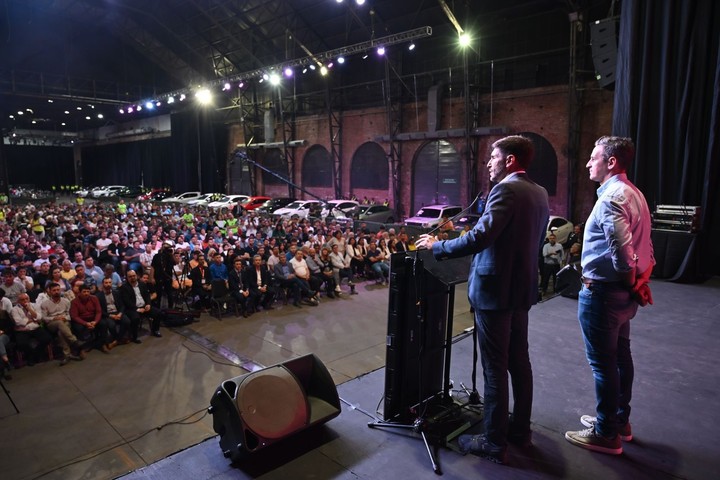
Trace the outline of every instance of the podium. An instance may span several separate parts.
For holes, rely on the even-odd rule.
[[[452,402],[450,395],[450,366],[452,342],[453,312],[456,285],[467,281],[471,257],[436,261],[429,249],[393,254],[391,258],[386,351],[385,399],[383,417],[385,421],[402,423],[413,422],[429,403]]]

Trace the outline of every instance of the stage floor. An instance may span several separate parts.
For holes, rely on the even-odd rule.
[[[221,321],[208,316],[181,330],[162,329],[163,339],[143,337],[143,344],[118,347],[108,355],[93,351],[84,362],[74,362],[61,368],[54,361],[13,371],[14,379],[5,383],[21,413],[17,415],[6,397],[0,391],[0,459],[4,478],[12,479],[123,478],[191,479],[258,478],[372,479],[431,478],[433,473],[423,442],[411,433],[367,428],[383,396],[387,288],[364,282],[359,295],[323,300],[318,307],[286,305],[245,319],[226,317]],[[720,353],[715,333],[720,320],[720,278],[697,286],[653,281],[655,305],[641,310],[632,324],[635,382],[632,418],[634,441],[624,445],[625,453],[617,458],[575,448],[563,439],[564,430],[581,428],[579,416],[593,411],[594,397],[591,373],[584,356],[574,300],[561,297],[549,298],[531,310],[529,340],[535,378],[533,425],[535,447],[525,450],[510,448],[510,466],[500,466],[471,455],[464,457],[449,448],[439,448],[438,459],[446,478],[715,478],[720,468],[712,415],[720,406],[720,375],[714,363]],[[331,372],[343,403],[342,414],[325,425],[260,451],[241,465],[231,465],[223,456],[205,408],[219,382],[246,372],[238,364],[270,365],[314,352]],[[451,377],[456,387],[471,384],[473,338],[462,333],[472,322],[463,285],[459,285],[454,309],[456,340],[453,346]],[[482,389],[482,370],[478,364],[478,388]]]

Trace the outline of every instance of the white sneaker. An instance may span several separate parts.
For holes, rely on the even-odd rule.
[[[629,422],[619,428],[618,433],[622,441],[630,442],[633,439],[631,425]],[[594,427],[597,423],[597,417],[589,415],[583,415],[580,420],[581,424],[582,424],[586,427]]]

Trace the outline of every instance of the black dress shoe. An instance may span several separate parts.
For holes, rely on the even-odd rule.
[[[151,332],[151,335],[154,337],[161,338],[162,336],[162,334],[158,331],[154,331],[156,332]]]
[[[491,443],[490,442],[485,435],[461,435],[458,439],[458,444],[462,453],[464,454],[471,453],[482,457],[499,464],[507,464],[507,451],[506,447],[497,446]]]

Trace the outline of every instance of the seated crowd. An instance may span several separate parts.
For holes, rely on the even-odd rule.
[[[217,211],[141,203],[116,205],[97,203],[80,205],[56,204],[4,207],[4,218],[0,223],[0,266],[3,274],[0,289],[0,369],[7,379],[14,363],[32,364],[53,356],[53,344],[57,343],[59,364],[83,360],[93,347],[107,354],[118,345],[142,342],[138,337],[142,320],[148,319],[152,336],[161,337],[160,328],[168,309],[183,302],[195,309],[209,309],[218,282],[224,287],[246,318],[261,309],[271,310],[276,299],[285,299],[296,307],[318,305],[321,292],[331,299],[343,294],[342,283],[346,280],[350,295],[355,293],[355,282],[359,276],[387,286],[391,253],[413,249],[404,230],[382,229],[375,235],[362,224],[357,230],[330,220],[279,220],[238,209]],[[10,359],[7,349],[12,344],[19,354],[16,362]]]

